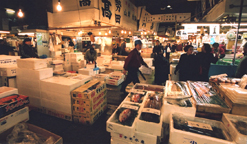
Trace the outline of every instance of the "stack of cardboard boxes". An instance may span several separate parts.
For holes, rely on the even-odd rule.
[[[64,71],[63,66],[63,60],[53,60],[52,62],[53,72],[63,72]]]
[[[19,92],[19,94],[21,94],[29,96],[30,101],[30,105],[37,106],[35,107],[40,107],[41,105],[41,93],[40,88],[41,80],[48,78],[53,76],[53,69],[51,68],[47,68],[47,61],[43,59],[27,58],[29,59],[18,59],[17,62],[17,67],[18,65],[17,72],[17,85]]]
[[[0,86],[4,86],[15,87],[15,88],[17,87],[16,84],[16,72],[17,64],[16,66],[17,59],[20,59],[20,56],[14,56],[0,55]]]
[[[99,81],[95,79],[88,83],[76,89],[71,92],[73,112],[73,118],[74,122],[85,124],[93,124],[104,111],[107,107],[106,89],[106,85],[104,81]]]

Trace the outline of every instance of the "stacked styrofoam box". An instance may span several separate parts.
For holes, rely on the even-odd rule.
[[[170,121],[170,114],[177,112],[184,113],[186,115],[190,116],[195,117],[196,113],[196,105],[193,99],[191,98],[189,98],[190,101],[192,105],[191,107],[187,107],[187,106],[185,107],[174,104],[172,104],[168,103],[169,98],[168,100],[167,97],[168,99],[168,91],[172,91],[170,90],[171,88],[171,84],[174,82],[172,81],[166,81],[166,90],[164,94],[163,106],[162,107],[163,122],[168,124]],[[188,92],[190,96],[191,96],[190,92]],[[176,101],[175,98],[174,101]],[[175,96],[170,96],[173,97]]]
[[[18,89],[10,87],[8,87],[2,86],[4,87],[0,87],[0,98],[2,98],[6,96],[8,96],[14,94],[18,94]]]
[[[101,55],[99,58],[98,56],[96,61],[98,66],[110,65],[112,60],[112,55]]]
[[[15,75],[16,77],[16,72],[17,64],[16,66],[17,59],[20,59],[20,56],[14,56],[0,55],[0,80],[1,78],[0,82],[0,86],[3,86],[16,87],[16,80]]]
[[[75,89],[81,85],[81,81],[76,79],[70,79],[62,77],[53,77],[42,80],[41,80],[40,84],[41,90],[41,106],[46,108],[48,109],[55,110],[55,111],[67,114],[72,115],[71,105],[71,101],[70,92]]]
[[[41,99],[40,92],[41,94],[40,87],[40,83],[42,79],[45,79],[53,76],[53,72],[52,68],[47,68],[47,63],[45,59],[41,59],[30,58],[26,59],[21,59],[17,60],[17,67],[18,65],[17,72],[17,85],[19,93],[20,94],[26,95],[29,96],[30,101],[30,105],[38,107],[42,106],[41,105]]]
[[[99,70],[100,74],[101,73],[105,72],[106,68],[105,66],[98,66]]]
[[[99,74],[99,68],[82,68],[78,70],[78,73],[83,75],[87,75],[94,76],[94,75]]]
[[[108,79],[107,77],[106,82],[108,85],[112,85],[117,86],[121,84],[124,80],[125,76],[123,73],[119,72],[112,72],[111,74],[110,72]]]
[[[228,133],[226,128],[223,123],[219,121],[211,120],[203,118],[193,117],[185,115],[182,113],[174,113],[170,115],[170,132],[169,143],[174,144],[186,143],[203,144],[235,144],[235,143],[231,138]],[[173,117],[175,116],[177,118],[182,120],[183,123],[183,121],[188,122],[187,125],[197,128],[209,130],[213,130],[213,126],[214,127],[221,129],[224,136],[226,140],[221,139],[208,136],[196,133],[189,132],[185,130],[182,130],[174,128],[174,121]]]
[[[247,118],[246,116],[242,116],[230,114],[224,113],[222,119],[223,124],[224,124],[228,131],[231,136],[232,139],[238,144],[246,144],[247,142],[247,136],[239,132],[238,129],[237,129],[235,124],[232,123],[235,122],[242,122],[247,123]],[[242,128],[244,128],[243,126]],[[245,128],[246,130],[246,127]]]
[[[65,77],[69,79],[76,79],[81,81],[81,85],[83,85],[87,83],[93,79],[93,77],[88,75],[83,75],[75,73],[67,73],[64,75],[62,76]]]
[[[98,79],[100,81],[107,81],[105,80],[109,78],[109,74],[98,74],[92,77],[95,79]]]
[[[124,65],[124,61],[112,61],[111,64],[111,69],[118,70],[123,70]]]
[[[86,60],[82,60],[78,62],[71,62],[72,70],[73,71],[78,71],[80,69],[85,67],[86,65]]]
[[[63,72],[64,71],[63,62],[64,64],[63,60],[53,60],[52,63],[53,71],[56,72]]]
[[[84,60],[84,54],[83,56],[82,52],[77,52],[75,53],[69,53],[70,57],[70,61],[73,62],[78,62],[82,60]]]
[[[74,53],[67,53],[65,54],[65,58],[64,67],[65,71],[71,71],[69,70],[77,71],[81,68],[84,68],[85,66],[84,56],[81,52],[78,52]]]
[[[51,55],[53,58],[56,57],[60,57],[62,55],[62,51],[51,51]]]

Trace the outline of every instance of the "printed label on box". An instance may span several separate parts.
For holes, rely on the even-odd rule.
[[[200,129],[205,129],[213,131],[212,127],[211,126],[211,125],[203,123],[196,122],[190,121],[188,121],[188,126],[193,127],[202,128]]]
[[[158,115],[160,115],[160,110],[155,109],[151,108],[143,108],[142,112],[150,113]]]
[[[135,110],[137,111],[139,108],[138,106],[129,105],[127,104],[123,104],[121,107]]]

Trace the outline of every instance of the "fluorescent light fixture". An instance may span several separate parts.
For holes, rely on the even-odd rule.
[[[179,31],[184,31],[184,29],[179,29]],[[197,29],[197,31],[202,31],[199,29]],[[207,29],[204,29],[204,31],[207,31]]]
[[[247,31],[247,28],[242,28],[238,30],[241,32],[246,31]],[[237,29],[232,29],[229,31],[237,31]]]
[[[217,25],[221,25],[218,23],[194,23],[188,24],[190,23],[184,23],[186,24],[182,24],[182,26],[208,26]]]
[[[238,26],[238,24],[236,23],[227,23],[223,24],[220,25],[224,26]],[[240,23],[240,26],[247,26],[247,23]]]
[[[18,33],[18,35],[23,35],[23,36],[27,35],[30,36],[34,36],[34,33]]]
[[[0,33],[5,33],[9,34],[11,32],[7,31],[0,31]]]
[[[6,13],[9,14],[14,14],[15,12],[13,9],[5,8],[6,9]]]

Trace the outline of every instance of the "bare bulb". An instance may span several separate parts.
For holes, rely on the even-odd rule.
[[[58,2],[57,9],[59,11],[63,10],[62,9],[61,4],[60,6],[60,2]]]
[[[108,33],[111,34],[111,30],[110,29]]]
[[[105,35],[108,35],[106,32]]]
[[[128,33],[131,34],[131,32]]]
[[[122,29],[121,33],[123,34],[124,32]]]
[[[101,35],[101,32],[99,32],[99,35]]]
[[[24,15],[22,11],[21,10],[21,9],[19,9],[18,15],[21,19]]]

